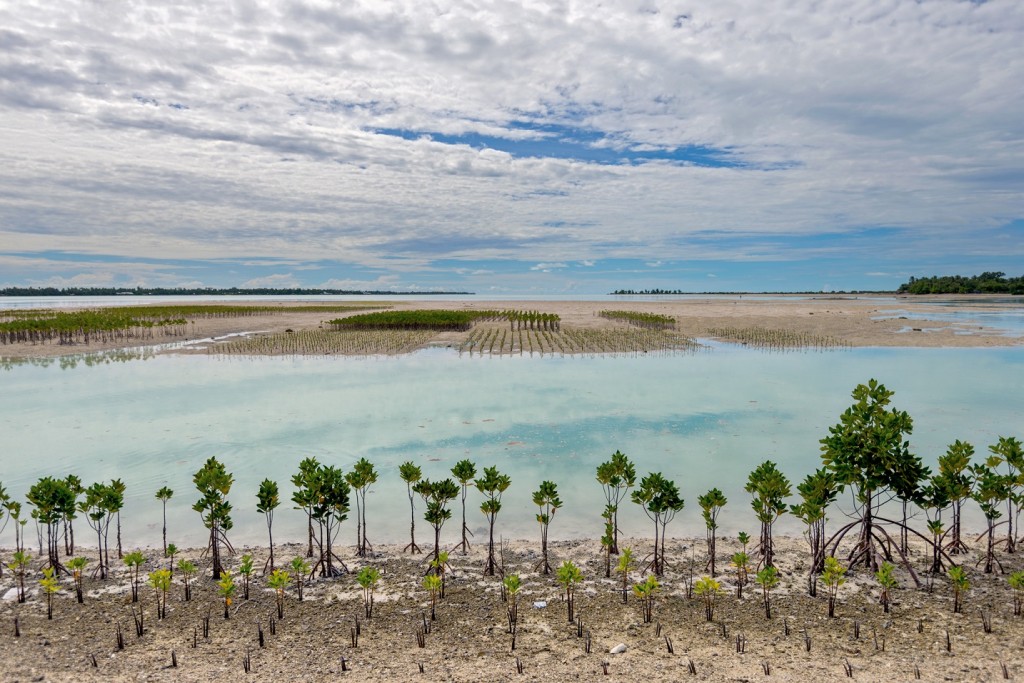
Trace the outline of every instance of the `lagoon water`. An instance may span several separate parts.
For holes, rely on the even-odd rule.
[[[974,443],[981,458],[999,435],[1024,437],[1024,354],[1018,349],[863,349],[829,352],[770,353],[717,344],[693,354],[610,357],[470,357],[442,348],[389,358],[231,358],[171,355],[126,362],[15,364],[0,372],[0,481],[19,498],[39,476],[75,473],[86,483],[120,477],[128,486],[123,529],[128,545],[160,546],[160,506],[153,493],[164,484],[176,491],[168,507],[169,539],[180,547],[205,543],[191,475],[212,455],[223,461],[234,475],[232,540],[237,544],[266,543],[265,522],[255,509],[258,482],[267,477],[279,481],[283,500],[275,519],[275,542],[304,540],[304,515],[292,508],[290,478],[302,458],[312,456],[345,469],[365,455],[381,473],[368,498],[369,539],[378,542],[406,542],[410,508],[397,466],[407,459],[420,465],[426,478],[444,478],[458,459],[469,458],[479,466],[495,465],[512,476],[496,531],[508,538],[532,538],[538,534],[530,494],[544,478],[557,482],[564,504],[552,523],[552,538],[599,537],[603,502],[594,467],[618,448],[635,460],[639,475],[656,470],[679,483],[687,507],[668,530],[672,536],[703,535],[697,496],[715,485],[730,498],[721,518],[723,533],[756,529],[744,485],[749,470],[767,458],[775,461],[794,483],[820,465],[818,442],[850,403],[853,386],[874,376],[896,392],[893,403],[915,418],[911,446],[930,466],[955,438]],[[625,503],[619,520],[627,533],[650,534],[650,524],[637,505]],[[485,532],[479,495],[470,490],[467,516],[479,539]],[[457,500],[442,539],[454,544],[460,515]],[[340,541],[354,542],[354,520],[344,524]],[[426,522],[416,521],[421,542],[429,539]],[[0,544],[12,545],[14,533],[8,525]],[[783,530],[798,531],[796,523],[782,521]]]

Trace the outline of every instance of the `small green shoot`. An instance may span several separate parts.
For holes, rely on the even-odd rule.
[[[842,566],[836,558],[832,556],[825,557],[824,570],[821,575],[822,579],[828,590],[828,615],[831,619],[835,617],[835,609],[838,591],[839,587],[845,583],[845,578],[846,568]]]
[[[239,570],[239,574],[243,577],[243,599],[248,600],[249,598],[249,587],[252,574],[254,570],[253,565],[253,557],[249,554],[244,554],[241,558]]]
[[[565,597],[567,605],[569,623],[574,622],[574,603],[575,589],[583,580],[583,575],[581,570],[572,561],[566,560],[559,567],[556,574],[558,582],[562,585],[565,590]]]
[[[880,588],[880,601],[883,607],[883,612],[889,614],[891,607],[891,592],[898,587],[898,583],[893,574],[895,567],[891,562],[884,561],[880,566],[878,571],[875,573],[875,577],[879,584]]]
[[[43,576],[39,581],[41,588],[45,592],[47,599],[47,616],[48,620],[52,620],[53,613],[52,608],[52,596],[60,590],[60,585],[58,580],[55,575],[55,570],[53,566],[43,568]]]
[[[642,613],[643,623],[651,623],[653,616],[654,597],[660,586],[657,578],[653,575],[648,575],[646,579],[634,585],[633,590],[640,604]]]
[[[88,562],[88,558],[80,557],[75,557],[68,561],[67,566],[72,573],[76,594],[77,603],[82,604],[84,601],[84,592],[83,588],[84,572],[84,568]]]
[[[178,563],[177,568],[182,577],[184,589],[184,600],[187,602],[191,600],[192,590],[192,579],[197,573],[197,566],[192,562],[182,558]]]
[[[948,575],[953,587],[954,595],[954,613],[961,613],[964,598],[970,586],[966,572],[962,566],[953,566],[948,570]]]
[[[278,619],[284,619],[284,601],[285,589],[290,581],[290,576],[287,571],[280,569],[274,569],[267,580],[268,586],[275,591]]]
[[[1024,605],[1024,570],[1012,573],[1008,578],[1008,583],[1013,591],[1014,603],[1014,616],[1021,616]]]
[[[767,621],[771,619],[771,591],[778,586],[780,580],[778,571],[773,565],[765,567],[756,574],[755,580],[762,588],[762,594],[766,617]]]
[[[148,583],[156,591],[157,599],[157,615],[159,621],[166,617],[167,593],[171,584],[171,573],[169,569],[158,569],[148,574]]]
[[[146,562],[146,558],[141,551],[134,551],[124,555],[123,559],[124,563],[129,567],[131,576],[132,600],[133,603],[138,602],[141,566]]]
[[[380,571],[374,567],[364,566],[358,573],[356,578],[363,591],[364,605],[364,610],[367,620],[372,619],[372,615],[374,603],[374,593],[381,576]]]
[[[695,583],[694,590],[695,594],[703,599],[704,603],[706,621],[711,622],[714,618],[714,613],[717,600],[722,591],[720,582],[708,576],[703,576]]]
[[[304,580],[306,576],[310,571],[310,567],[307,561],[300,556],[296,556],[291,562],[292,575],[294,579],[296,586],[299,601],[303,602],[303,594]]]
[[[230,616],[229,609],[232,603],[232,600],[237,588],[233,576],[226,570],[222,572],[220,579],[217,581],[218,593],[223,600],[224,606],[224,618],[229,620]]]
[[[442,584],[440,577],[435,574],[428,574],[423,579],[422,585],[430,594],[431,616],[431,621],[436,620],[436,606],[437,600]]]
[[[629,572],[633,569],[633,554],[630,547],[624,547],[621,552],[616,569],[621,576],[622,582],[622,587],[621,591],[623,604],[627,604],[628,598]]]

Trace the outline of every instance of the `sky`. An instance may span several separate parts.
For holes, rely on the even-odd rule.
[[[409,291],[456,290],[488,294],[586,294],[653,287],[700,292],[890,290],[914,276],[1024,271],[1024,7],[1020,0],[639,0],[629,1],[493,0],[196,1],[0,0],[0,286],[296,287]]]

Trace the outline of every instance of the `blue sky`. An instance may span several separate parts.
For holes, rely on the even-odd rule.
[[[261,286],[412,290],[454,289],[499,294],[603,293],[618,288],[676,288],[691,291],[890,290],[913,275],[1024,271],[1024,7],[1019,1],[794,0],[782,6],[750,0],[605,2],[344,2],[97,3],[0,2],[0,286]]]

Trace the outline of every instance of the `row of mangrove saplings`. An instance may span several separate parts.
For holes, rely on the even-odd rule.
[[[653,328],[595,329],[565,327],[556,331],[540,330],[509,330],[503,327],[481,326],[473,330],[468,337],[458,345],[459,352],[480,355],[512,355],[535,354],[582,355],[694,351],[701,346],[691,339],[675,333]]]
[[[764,349],[824,349],[847,348],[851,346],[850,342],[826,335],[817,335],[789,330],[782,330],[757,327],[736,328],[732,327],[709,328],[706,332],[707,336],[727,341]]]
[[[998,551],[1015,554],[1021,541],[1018,520],[1024,501],[1024,448],[1015,437],[1001,437],[988,448],[988,458],[977,462],[972,444],[957,440],[950,445],[934,473],[908,448],[913,419],[905,412],[890,406],[892,393],[874,379],[853,389],[854,403],[821,441],[822,465],[795,487],[799,502],[787,502],[794,492],[790,481],[771,460],[758,465],[749,475],[745,488],[761,531],[755,548],[759,567],[774,567],[773,526],[782,515],[791,514],[805,524],[809,550],[808,590],[813,594],[828,557],[835,558],[841,545],[849,549],[844,565],[878,570],[886,562],[902,567],[911,581],[920,586],[919,574],[910,561],[910,538],[927,548],[927,572],[936,576],[957,567],[956,556],[970,552],[961,529],[962,510],[969,500],[978,505],[986,520],[983,561],[985,574],[1004,570]],[[32,514],[23,515],[21,503],[0,488],[0,508],[14,524],[17,551],[23,551],[27,519],[38,522],[41,555],[45,538],[47,565],[58,573],[65,570],[59,554],[74,555],[73,521],[81,514],[96,534],[100,575],[109,561],[108,534],[115,520],[120,555],[120,518],[126,486],[118,480],[84,486],[78,476],[40,478],[26,494]],[[354,509],[358,555],[365,556],[369,548],[366,497],[380,475],[373,464],[363,457],[348,472],[307,457],[292,478],[291,502],[308,517],[308,555],[318,557],[312,571],[328,577],[336,573],[333,547],[340,526]],[[479,509],[487,520],[489,541],[486,574],[495,574],[494,533],[503,493],[511,486],[511,477],[492,466],[478,473],[475,463],[463,459],[452,468],[450,478],[425,479],[419,466],[407,461],[395,472],[406,485],[410,506],[410,551],[418,550],[415,537],[417,498],[424,518],[433,528],[435,559],[440,551],[441,527],[453,516],[452,501],[461,498],[462,546],[466,546],[466,499],[470,487],[480,496]],[[606,575],[611,573],[611,556],[618,551],[620,505],[628,498],[651,520],[655,532],[650,570],[657,577],[664,572],[667,529],[685,503],[675,482],[655,471],[638,480],[635,465],[618,450],[594,471],[601,491]],[[215,579],[221,574],[221,549],[232,526],[232,474],[213,457],[192,478],[200,497],[193,506],[209,532],[209,549]],[[710,576],[716,573],[716,534],[721,513],[728,501],[715,487],[697,498],[706,527]],[[541,551],[546,569],[548,526],[562,505],[555,482],[543,481],[533,495],[541,530]],[[271,556],[273,552],[272,518],[282,499],[278,483],[266,478],[257,490],[255,511],[266,516]],[[829,536],[825,525],[838,495],[845,492],[858,504]],[[164,486],[155,496],[164,503],[164,543],[166,548],[166,503],[174,493]],[[923,529],[911,524],[918,509],[928,522]],[[889,515],[894,499],[902,514]]]
[[[639,327],[658,329],[673,329],[677,323],[674,317],[666,315],[633,311],[609,310],[603,310],[599,312],[599,316],[606,319],[620,321]]]
[[[389,330],[393,329],[410,330],[466,331],[478,322],[505,321],[509,323],[512,330],[520,329],[557,330],[561,319],[557,314],[534,311],[504,310],[404,310],[361,314],[327,321],[336,330]]]
[[[337,313],[381,307],[377,305],[304,305],[287,307],[259,305],[154,305],[62,311],[45,309],[6,311],[0,314],[0,344],[56,342],[60,344],[88,343],[93,340],[107,343],[128,340],[153,338],[154,332],[158,330],[166,336],[178,336],[186,334],[189,320],[208,318],[228,318],[275,314],[286,312],[316,312]]]

